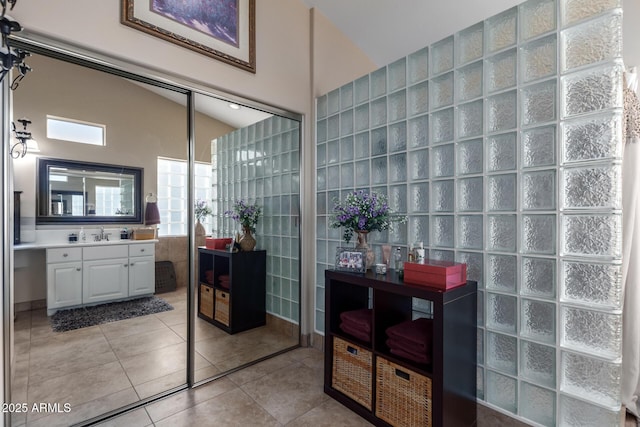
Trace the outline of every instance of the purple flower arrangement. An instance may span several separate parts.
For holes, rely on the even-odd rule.
[[[205,217],[211,215],[213,212],[211,208],[210,208],[205,200],[198,199],[195,203],[194,210],[195,215],[197,220],[201,223]]]
[[[343,239],[348,243],[352,238],[354,231],[384,231],[392,228],[394,222],[398,222],[402,223],[406,222],[406,216],[394,214],[389,207],[386,196],[373,192],[370,194],[363,190],[359,190],[348,194],[343,202],[334,199],[334,206],[333,213],[330,219],[330,227],[335,228],[344,227]]]
[[[253,234],[256,230],[255,227],[262,213],[262,208],[256,204],[249,204],[241,199],[234,202],[232,210],[226,211],[225,215],[240,223],[242,226],[250,229]]]

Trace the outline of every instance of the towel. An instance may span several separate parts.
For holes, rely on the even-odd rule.
[[[400,349],[391,348],[390,351],[393,354],[410,360],[415,362],[422,363],[426,364],[431,362],[430,356],[425,354],[417,354]]]
[[[393,339],[406,341],[418,347],[426,349],[430,348],[430,344],[432,339],[432,319],[422,318],[415,319],[417,320],[403,322],[394,326],[387,328],[386,332],[388,337]]]
[[[408,341],[390,338],[386,342],[387,346],[391,349],[401,350],[419,355],[426,355],[430,354],[431,350],[431,343],[425,347],[421,345],[416,345]]]
[[[361,329],[355,328],[350,325],[350,324],[340,323],[340,329],[346,333],[362,341],[369,343],[371,339],[370,333],[362,331]]]
[[[340,313],[340,317],[343,323],[344,324],[348,324],[364,332],[369,333],[371,332],[372,314],[372,310],[367,308],[357,310],[347,311]]]

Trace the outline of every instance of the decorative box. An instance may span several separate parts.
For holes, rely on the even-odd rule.
[[[156,227],[141,227],[133,230],[133,240],[148,240],[155,239],[155,237]]]
[[[205,245],[207,249],[215,249],[224,250],[226,249],[226,245],[230,244],[234,241],[233,240],[232,238],[213,238],[207,237],[205,240]]]
[[[425,259],[422,263],[404,262],[404,282],[407,283],[428,286],[446,290],[458,286],[464,285],[467,281],[466,272],[466,264],[435,260]]]

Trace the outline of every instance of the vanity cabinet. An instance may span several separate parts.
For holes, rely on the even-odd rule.
[[[56,248],[47,248],[47,312],[50,316],[58,309],[84,305],[89,305],[155,294],[155,243],[125,244],[116,244],[106,243],[91,246]]]

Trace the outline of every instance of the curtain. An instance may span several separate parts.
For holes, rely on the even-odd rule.
[[[623,306],[623,317],[622,402],[626,407],[628,411],[640,419],[640,406],[638,400],[640,393],[640,195],[640,104],[637,97],[638,77],[635,67],[625,74],[624,134],[625,138],[622,172],[623,244],[622,282],[624,299]]]

